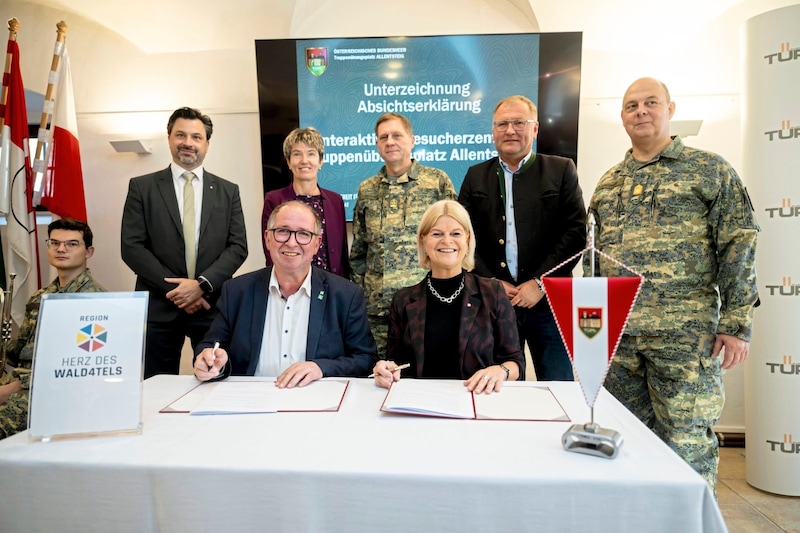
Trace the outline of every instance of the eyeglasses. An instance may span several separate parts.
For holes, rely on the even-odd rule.
[[[56,250],[63,244],[67,250],[74,250],[83,244],[81,241],[75,240],[62,241],[53,239],[48,239],[44,242],[51,250]]]
[[[284,228],[274,228],[267,230],[272,232],[274,239],[279,243],[286,243],[293,234],[298,245],[307,245],[312,241],[313,237],[319,234],[305,230],[291,230]]]
[[[520,132],[530,123],[535,123],[538,121],[531,119],[526,120],[502,121],[493,122],[493,127],[500,131],[506,131],[510,124],[516,132]]]

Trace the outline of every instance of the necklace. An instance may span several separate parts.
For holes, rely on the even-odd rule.
[[[444,297],[438,293],[432,284],[431,279],[431,275],[428,275],[427,280],[427,285],[433,296],[443,303],[448,304],[452,303],[456,298],[460,295],[464,288],[464,277],[462,273],[461,282],[457,289],[452,295],[448,297]]]

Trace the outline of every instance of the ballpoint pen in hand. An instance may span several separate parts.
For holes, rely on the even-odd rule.
[[[212,362],[210,366],[209,364],[209,372],[213,367],[213,362],[216,361],[216,356],[215,354],[220,345],[219,341],[215,341],[215,342],[212,348]]]
[[[410,363],[406,363],[395,367],[389,370],[392,372],[392,373],[396,371],[406,369],[410,367]],[[372,374],[367,377],[371,378],[375,377],[375,373]]]

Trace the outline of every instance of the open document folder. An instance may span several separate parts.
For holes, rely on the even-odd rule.
[[[319,380],[303,387],[279,389],[275,385],[275,379],[260,379],[247,381],[231,380],[200,384],[161,410],[160,413],[189,413],[193,415],[261,413],[316,411],[338,411],[349,383],[349,380]]]
[[[461,380],[436,380],[404,378],[392,385],[388,392],[381,408],[383,412],[450,418],[490,420],[570,421],[566,413],[548,387],[531,382],[506,382],[499,393],[483,394],[474,394],[468,391]]]

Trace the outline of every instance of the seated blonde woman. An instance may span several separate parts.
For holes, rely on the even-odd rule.
[[[418,378],[463,379],[468,390],[477,393],[499,392],[504,381],[524,379],[525,360],[520,348],[514,310],[501,284],[495,280],[479,277],[469,272],[474,266],[475,241],[473,228],[467,210],[456,201],[442,200],[432,205],[424,214],[418,227],[417,238],[420,264],[431,271],[418,285],[400,289],[393,298],[390,311],[386,360],[378,361],[374,368],[376,385],[387,388],[401,379],[401,371],[392,369],[409,362],[411,368],[402,371],[402,376]]]

